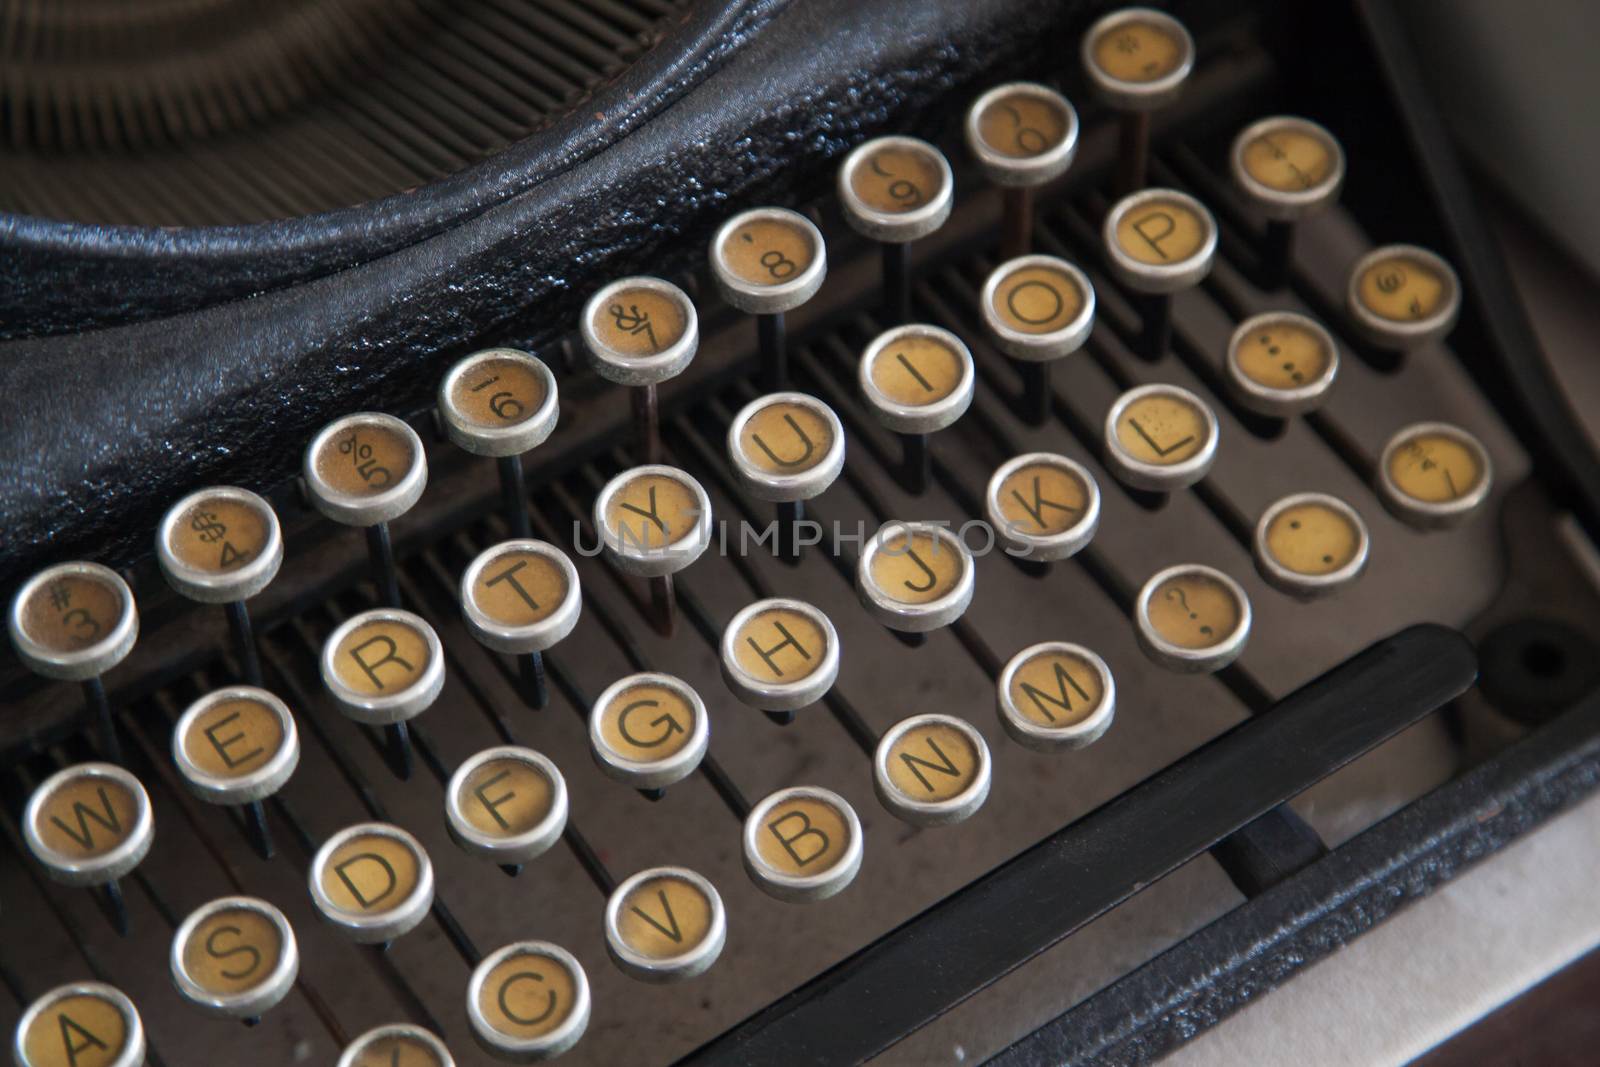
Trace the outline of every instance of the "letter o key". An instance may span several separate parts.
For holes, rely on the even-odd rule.
[[[586,975],[578,961],[565,950],[549,942],[528,941],[509,944],[484,958],[473,972],[467,989],[467,1013],[475,1038],[484,1049],[500,1059],[522,1063],[549,1060],[571,1049],[583,1035],[590,1016],[590,994]]]
[[[802,786],[779,790],[762,800],[747,817],[743,831],[744,868],[758,887],[777,899],[792,902],[823,900],[846,888],[858,873],[863,852],[861,823],[850,805],[839,795],[823,788]]]
[[[358,943],[369,944],[387,942],[415,928],[429,912],[433,901],[434,883],[431,861],[420,843],[408,832],[385,823],[364,823],[345,828],[326,841],[313,858],[308,878],[311,895],[322,917]]]

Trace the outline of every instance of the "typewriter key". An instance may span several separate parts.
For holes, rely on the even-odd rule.
[[[768,387],[775,390],[787,387],[787,365],[784,314],[806,303],[819,289],[826,273],[826,254],[822,234],[811,221],[794,211],[778,208],[759,208],[743,212],[726,222],[715,235],[710,250],[711,272],[722,297],[734,308],[756,316],[761,357]]]
[[[122,768],[108,763],[82,763],[54,773],[34,790],[26,807],[23,822],[26,845],[53,881],[74,887],[106,885],[131,872],[148,852],[153,839],[153,818],[148,796],[137,778]]]
[[[442,1041],[428,1030],[410,1023],[397,1023],[378,1026],[360,1035],[346,1047],[335,1067],[455,1067],[455,1061]]]
[[[1339,368],[1338,346],[1324,327],[1308,317],[1291,312],[1279,311],[1257,315],[1241,323],[1232,334],[1226,356],[1226,375],[1232,394],[1241,405],[1255,414],[1279,419],[1308,412],[1321,406],[1334,382]]]
[[[472,973],[467,990],[467,1014],[476,1040],[489,1054],[510,1062],[527,1063],[551,1059],[571,1049],[582,1037],[590,1017],[590,992],[586,976],[579,962],[568,951],[548,942],[527,941],[510,944],[487,956]]]
[[[1040,643],[1021,650],[1008,662],[997,682],[997,709],[1001,725],[1014,742],[1035,751],[1053,752],[1084,747],[1099,739],[1112,724],[1115,710],[1115,683],[1105,660],[1081,645],[1058,641]]]
[[[308,881],[311,895],[321,917],[359,944],[381,944],[392,940],[415,928],[430,911],[435,893],[431,862],[421,844],[409,832],[385,823],[366,823],[349,826],[329,838],[313,856]]]
[[[1260,519],[1254,533],[1254,554],[1257,570],[1267,582],[1285,593],[1306,598],[1322,595],[1352,582],[1365,570],[1369,551],[1369,534],[1365,524],[1353,507],[1336,497],[1320,493],[1299,493],[1282,498],[1270,506]]]
[[[954,423],[969,407],[974,393],[975,371],[970,351],[953,333],[932,325],[905,325],[888,330],[873,340],[862,353],[858,375],[860,388],[879,422],[901,436],[903,455],[902,481],[909,492],[920,494],[926,490],[930,477],[931,462],[927,436]]]
[[[512,867],[541,855],[562,837],[568,818],[568,797],[564,778],[554,763],[538,752],[517,746],[501,746],[479,752],[463,763],[452,776],[445,790],[447,825],[452,838],[467,853]]]
[[[181,595],[201,603],[224,603],[245,682],[259,686],[262,681],[260,663],[245,602],[265,589],[278,573],[284,554],[278,519],[268,502],[256,494],[239,488],[213,487],[188,495],[165,514],[156,538],[157,560],[169,584]]]
[[[626,676],[606,688],[595,702],[589,718],[590,743],[597,763],[604,774],[641,789],[659,789],[682,780],[694,771],[708,750],[709,718],[703,702],[691,686],[672,675],[645,672]]]
[[[980,733],[964,720],[948,715],[926,714],[909,717],[891,727],[881,738],[874,756],[874,789],[879,800],[888,811],[914,826],[938,826],[961,822],[978,812],[990,793],[991,761],[988,748]]]
[[[580,328],[591,368],[605,380],[631,388],[638,459],[645,464],[659,464],[661,454],[656,386],[686,370],[698,347],[698,325],[695,307],[687,294],[671,283],[651,277],[632,277],[616,281],[597,291],[585,306]]]
[[[740,487],[757,499],[778,502],[775,554],[794,563],[800,559],[799,525],[804,519],[803,501],[818,496],[834,482],[844,466],[845,438],[843,427],[835,413],[825,403],[803,393],[783,392],[760,397],[746,405],[734,417],[727,432],[727,446],[733,470]]]
[[[891,630],[906,633],[924,633],[954,623],[968,608],[973,597],[976,568],[971,553],[956,533],[933,524],[893,522],[885,524],[865,545],[858,563],[856,585],[858,598],[868,614]]]
[[[778,790],[761,801],[749,814],[743,828],[743,861],[747,872],[758,887],[779,900],[794,902],[822,900],[835,895],[847,887],[858,873],[863,852],[861,824],[851,806],[840,796],[823,788],[800,786]]]
[[[1171,331],[1171,294],[1195,286],[1211,272],[1218,239],[1216,223],[1209,210],[1188,194],[1166,189],[1150,189],[1126,197],[1113,206],[1102,228],[1110,272],[1118,282],[1135,291],[1141,317],[1141,334],[1135,349],[1146,360],[1158,360],[1169,347]]]
[[[530,537],[521,455],[546,441],[558,423],[559,409],[557,382],[548,367],[533,355],[516,349],[496,348],[474,353],[455,364],[446,374],[438,389],[437,406],[444,432],[452,442],[472,454],[496,458],[506,519],[513,538]]]
[[[1386,445],[1379,461],[1377,475],[1379,496],[1389,511],[1402,521],[1421,529],[1445,528],[1459,523],[1483,504],[1492,485],[1492,465],[1487,451],[1475,437],[1463,429],[1445,423],[1433,422],[1413,424],[1396,433]]]
[[[231,896],[215,900],[192,912],[174,934],[170,958],[171,975],[181,995],[207,1012],[218,1016],[253,1021],[284,999],[295,984],[299,968],[297,942],[289,922],[277,908],[263,900],[245,896]]]
[[[1135,605],[1137,637],[1141,649],[1156,663],[1181,673],[1215,672],[1232,663],[1244,649],[1251,628],[1252,610],[1244,590],[1231,577],[1211,567],[1195,564],[1168,567],[1151,577],[1141,590]]]
[[[320,664],[323,682],[340,705],[344,714],[356,722],[385,727],[389,741],[392,766],[399,778],[408,779],[411,771],[410,741],[405,722],[432,706],[444,684],[444,654],[437,635],[423,619],[407,611],[379,608],[353,616],[333,631],[324,643]]]
[[[965,142],[987,178],[1003,189],[1003,217],[1000,256],[1005,261],[1031,252],[1034,189],[1063,175],[1070,166],[1077,150],[1079,123],[1075,109],[1059,92],[1037,83],[1013,82],[993,88],[978,98],[966,114]]]
[[[1023,387],[1017,404],[1025,419],[1035,425],[1044,425],[1050,419],[1052,391],[1049,381],[1049,363],[1077,351],[1089,337],[1094,323],[1096,300],[1092,285],[1082,271],[1061,259],[1040,255],[1029,255],[1003,263],[988,275],[980,297],[981,313],[997,347],[1021,364]]]
[[[649,579],[656,629],[665,636],[671,636],[675,620],[675,598],[671,576],[692,564],[710,545],[712,514],[709,498],[700,484],[685,472],[671,466],[639,466],[615,476],[603,487],[594,504],[593,520],[601,541],[616,567],[624,573]]]
[[[475,558],[462,577],[459,596],[467,629],[487,648],[517,656],[525,701],[536,710],[545,707],[548,700],[542,653],[570,635],[580,616],[582,603],[578,572],[568,557],[554,546],[537,540],[516,540],[492,546]]]
[[[770,711],[794,711],[819,701],[833,685],[839,670],[838,635],[829,619],[819,609],[798,600],[780,598],[759,601],[744,608],[731,620],[724,632],[721,645],[721,668],[724,679],[739,700],[752,707]]]
[[[237,686],[215,691],[190,704],[173,730],[172,757],[191,792],[208,803],[244,807],[252,841],[263,858],[271,858],[272,847],[261,801],[277,792],[294,773],[301,754],[295,720],[286,705],[274,695],[257,687]]]
[[[1454,326],[1460,310],[1460,286],[1456,273],[1445,260],[1424,248],[1404,244],[1381,247],[1362,257],[1352,270],[1347,291],[1347,307],[1358,334],[1383,350],[1403,353],[1444,338]]]
[[[1065,456],[1047,453],[1030,453],[1013,458],[997,469],[988,482],[985,499],[988,520],[1008,553],[1027,560],[1044,562],[1069,558],[1090,543],[1099,525],[1100,495],[1096,481],[1086,468]]]
[[[1082,60],[1092,88],[1099,98],[1122,114],[1119,143],[1118,191],[1127,194],[1143,187],[1148,166],[1150,114],[1175,101],[1193,68],[1195,53],[1194,42],[1183,25],[1169,15],[1149,8],[1135,6],[1110,13],[1092,25],[1082,41]]]
[[[884,305],[888,321],[896,325],[911,320],[910,243],[937,231],[949,217],[953,201],[953,176],[948,162],[937,148],[919,139],[903,136],[886,136],[862,143],[848,155],[838,171],[837,190],[846,221],[855,231],[882,244]]]
[[[14,1035],[13,1056],[17,1067],[144,1067],[147,1046],[141,1018],[132,1001],[119,990],[102,982],[86,981],[57,986],[31,1003],[19,1021]]]
[[[1121,395],[1109,411],[1104,427],[1107,466],[1126,484],[1135,489],[1157,492],[1167,492],[1185,488],[1202,479],[1211,467],[1215,454],[1219,430],[1215,415],[1204,401],[1189,391],[1176,386],[1157,384],[1136,387]]]
[[[14,597],[8,621],[10,638],[19,658],[31,671],[52,679],[82,681],[86,705],[98,731],[103,754],[113,762],[122,763],[121,746],[100,676],[121,662],[132,649],[138,634],[138,616],[133,594],[122,578],[109,568],[96,563],[74,562],[51,566],[26,581]]]
[[[605,912],[605,934],[609,955],[623,973],[642,981],[660,983],[673,982],[697,976],[707,971],[720,955],[726,941],[726,919],[722,899],[708,880],[687,868],[661,867],[639,872],[621,883],[610,895]]]
[[[1235,138],[1230,155],[1233,182],[1268,221],[1262,267],[1262,283],[1269,288],[1281,287],[1288,279],[1295,222],[1325,209],[1336,201],[1345,175],[1345,159],[1339,142],[1322,126],[1301,118],[1277,115],[1249,125]]]
[[[323,428],[310,443],[304,455],[302,476],[311,504],[326,517],[338,523],[366,528],[374,581],[381,601],[394,609],[401,606],[388,523],[407,512],[421,496],[427,481],[427,462],[421,439],[406,423],[388,414],[358,413],[339,419]]]

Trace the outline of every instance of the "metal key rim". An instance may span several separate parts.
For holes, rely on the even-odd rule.
[[[430,858],[418,840],[405,830],[388,823],[366,822],[346,827],[326,840],[313,856],[308,875],[310,892],[320,916],[358,943],[367,944],[389,941],[415,928],[430,911],[434,895],[434,877]],[[376,915],[346,910],[332,901],[322,885],[321,873],[337,849],[349,840],[361,836],[383,837],[397,842],[414,855],[418,865],[417,883],[406,897],[390,908]]]
[[[1151,111],[1160,109],[1176,99],[1193,69],[1195,58],[1195,44],[1186,27],[1167,13],[1148,7],[1130,7],[1117,10],[1096,21],[1084,35],[1080,49],[1081,60],[1093,88],[1100,97],[1116,109],[1131,111]],[[1175,69],[1162,77],[1148,82],[1130,82],[1113,76],[1101,69],[1093,54],[1096,45],[1105,34],[1125,23],[1143,21],[1158,24],[1176,40],[1183,55]]]
[[[647,982],[662,983],[682,980],[701,975],[715,963],[726,943],[726,911],[720,896],[710,881],[696,872],[685,867],[661,866],[640,871],[619,884],[608,899],[604,915],[605,938],[608,952],[618,967],[631,977]],[[674,957],[658,958],[641,954],[629,947],[621,933],[619,918],[622,905],[631,891],[639,885],[656,879],[681,881],[690,885],[708,901],[710,916],[706,936],[695,945]]]
[[[1367,526],[1353,506],[1336,496],[1318,492],[1303,492],[1288,495],[1271,504],[1257,522],[1252,542],[1258,573],[1273,587],[1290,595],[1306,598],[1322,595],[1352,582],[1364,572],[1369,560],[1370,536]],[[1292,570],[1279,561],[1270,550],[1267,539],[1273,521],[1287,509],[1306,505],[1319,505],[1340,514],[1356,533],[1357,549],[1351,560],[1336,570],[1323,574],[1306,574]]]
[[[663,577],[687,568],[705,552],[710,543],[713,519],[709,496],[697,480],[679,468],[656,464],[638,466],[623,471],[608,481],[597,496],[593,506],[592,518],[601,542],[619,571],[638,577]],[[695,497],[697,510],[692,528],[665,546],[650,547],[610,527],[607,517],[612,499],[635,479],[647,476],[661,477],[679,483]]]
[[[699,337],[698,318],[693,302],[681,288],[662,279],[646,276],[632,276],[611,282],[596,292],[585,304],[580,323],[580,331],[590,367],[602,378],[610,382],[627,386],[643,386],[661,383],[679,374],[687,368],[697,351]],[[603,341],[594,327],[594,320],[605,304],[619,293],[630,290],[645,290],[664,297],[678,306],[684,317],[684,329],[680,337],[660,352],[647,356],[632,356],[616,350]]]
[[[122,1049],[106,1067],[142,1067],[147,1053],[147,1044],[141,1017],[131,999],[114,986],[99,981],[79,981],[56,986],[31,1002],[17,1024],[13,1044],[13,1057],[18,1067],[36,1067],[28,1056],[26,1048],[27,1035],[39,1016],[53,1008],[57,1003],[77,997],[97,998],[111,1005],[124,1020],[124,1039]]]
[[[792,902],[819,901],[833,896],[847,888],[859,870],[863,853],[862,828],[855,811],[840,795],[824,788],[809,786],[795,786],[774,791],[757,804],[746,818],[743,829],[743,855],[746,871],[761,889],[777,899]],[[836,809],[849,831],[849,841],[840,857],[826,870],[807,875],[791,875],[770,867],[760,856],[757,837],[766,815],[778,804],[794,798],[807,799]]]
[[[975,392],[975,365],[968,347],[952,332],[937,326],[917,323],[899,326],[880,333],[863,351],[858,364],[858,383],[879,423],[891,430],[905,434],[929,434],[945,428],[957,421],[969,408]],[[909,337],[926,339],[950,351],[961,365],[960,379],[950,393],[930,403],[918,405],[899,403],[883,393],[873,378],[872,371],[875,362],[884,350]]]
[[[1014,81],[997,86],[982,94],[969,108],[964,124],[965,142],[989,181],[1004,187],[1026,187],[1040,185],[1059,177],[1070,168],[1077,152],[1080,124],[1076,110],[1064,95],[1036,82]],[[1062,140],[1035,156],[1008,156],[994,150],[981,133],[981,118],[991,104],[1006,96],[1032,96],[1063,112],[1064,128]]]
[[[1028,362],[1045,362],[1064,357],[1080,349],[1092,333],[1096,311],[1097,299],[1093,285],[1083,271],[1069,262],[1050,255],[1032,254],[1006,261],[990,272],[981,291],[979,303],[984,322],[999,348],[1011,358]],[[1078,290],[1082,300],[1082,307],[1074,318],[1056,330],[1041,334],[1030,333],[1016,329],[1006,323],[994,309],[994,301],[1000,285],[1015,272],[1031,268],[1043,268],[1065,275]]]
[[[882,526],[867,542],[858,561],[856,580],[857,595],[862,605],[874,619],[892,630],[913,633],[928,632],[953,623],[966,611],[974,595],[976,566],[971,553],[957,534],[943,527],[927,523],[891,521]],[[910,603],[896,600],[879,587],[871,572],[872,563],[876,556],[886,551],[886,540],[899,533],[910,543],[918,534],[933,537],[958,558],[961,565],[961,573],[950,591],[928,602]]]
[[[1070,558],[1089,544],[1097,531],[1100,514],[1100,492],[1097,481],[1085,466],[1061,454],[1034,452],[1023,454],[1005,462],[992,475],[985,489],[986,514],[997,538],[1019,558],[1040,561],[1054,561]],[[1083,486],[1085,498],[1081,516],[1074,525],[1058,533],[1039,535],[1018,531],[1002,510],[999,495],[1006,480],[1018,471],[1032,466],[1049,466],[1064,470]]]
[[[126,582],[111,568],[93,562],[68,562],[49,567],[28,579],[13,598],[8,616],[10,636],[19,657],[34,672],[53,679],[81,681],[97,677],[117,665],[131,652],[138,635],[138,618],[136,602]],[[23,610],[41,586],[66,577],[79,577],[100,583],[112,589],[120,599],[121,607],[116,622],[104,636],[85,648],[59,652],[36,641],[26,628]]]
[[[306,449],[302,463],[302,476],[311,505],[327,518],[346,525],[369,526],[393,520],[404,514],[419,500],[427,484],[426,453],[420,437],[407,423],[391,415],[373,412],[359,412],[337,419],[318,432]],[[412,454],[412,461],[405,472],[391,485],[374,494],[364,496],[345,493],[324,482],[317,470],[317,461],[327,443],[338,434],[365,426],[380,429],[404,439]]]
[[[1416,245],[1400,243],[1382,246],[1363,255],[1351,269],[1346,288],[1346,305],[1356,331],[1368,342],[1387,349],[1409,350],[1443,338],[1453,329],[1460,311],[1461,289],[1459,278],[1451,265],[1436,253]],[[1395,320],[1379,315],[1368,308],[1359,294],[1360,280],[1374,264],[1389,258],[1416,260],[1435,272],[1441,280],[1444,290],[1439,309],[1425,318],[1408,321]]]
[[[890,727],[881,738],[873,756],[874,790],[881,804],[895,816],[913,825],[927,827],[956,824],[972,816],[982,807],[989,794],[992,778],[992,759],[989,749],[980,732],[964,719],[950,715],[928,713],[908,717]],[[920,800],[895,788],[890,777],[889,762],[894,744],[910,730],[929,725],[939,725],[961,733],[975,753],[974,780],[956,796],[940,801]]]
[[[280,524],[273,508],[258,494],[236,487],[220,486],[200,490],[185,497],[166,512],[159,526],[156,541],[158,564],[169,584],[184,597],[202,603],[227,603],[245,600],[258,594],[273,581],[280,569],[284,553]],[[214,572],[191,566],[181,559],[174,546],[177,523],[192,509],[207,499],[222,500],[249,508],[263,519],[267,540],[256,557],[234,571]]]
[[[1192,196],[1174,189],[1157,187],[1141,190],[1118,201],[1107,215],[1102,228],[1102,242],[1105,246],[1108,267],[1118,282],[1138,292],[1153,295],[1167,295],[1195,286],[1210,274],[1213,265],[1218,242],[1218,226],[1210,210]],[[1171,263],[1147,263],[1132,256],[1121,245],[1116,233],[1121,221],[1130,212],[1151,202],[1176,203],[1199,219],[1204,235],[1200,247],[1182,260]]]
[[[789,502],[814,498],[831,486],[843,469],[845,454],[845,434],[841,421],[827,404],[808,394],[785,390],[758,397],[741,408],[731,421],[726,436],[727,450],[740,486],[753,497],[766,501]],[[781,474],[762,470],[746,457],[740,444],[743,429],[758,412],[782,402],[805,408],[829,425],[831,436],[830,444],[822,459],[805,471],[795,474]]]
[[[1424,529],[1443,529],[1460,523],[1487,499],[1493,484],[1493,466],[1488,451],[1473,434],[1453,424],[1437,421],[1426,421],[1407,425],[1395,433],[1386,444],[1380,456],[1376,473],[1380,498],[1390,512],[1408,524]],[[1428,434],[1448,437],[1473,454],[1480,467],[1480,476],[1473,489],[1452,501],[1442,502],[1423,501],[1407,494],[1392,479],[1390,467],[1394,454],[1410,440]]]
[[[371,725],[387,725],[411,719],[431,707],[443,689],[445,671],[443,646],[433,628],[419,616],[402,609],[378,608],[360,613],[348,619],[333,631],[325,641],[319,661],[324,684],[338,702],[344,714],[355,721]],[[335,661],[340,645],[346,636],[360,627],[375,622],[388,622],[419,632],[428,650],[428,662],[419,678],[398,692],[387,694],[365,694],[347,686],[338,674]]]
[[[1183,673],[1215,672],[1232,663],[1242,652],[1248,640],[1253,618],[1252,606],[1242,586],[1222,571],[1202,564],[1177,564],[1157,572],[1141,588],[1135,604],[1138,643],[1143,651],[1162,666]],[[1234,599],[1239,609],[1239,621],[1230,633],[1210,646],[1190,648],[1175,644],[1162,637],[1149,617],[1149,604],[1156,590],[1171,578],[1186,574],[1198,575],[1222,585]]]
[[[581,617],[582,597],[579,575],[570,558],[554,545],[535,539],[519,539],[496,543],[478,554],[462,575],[458,596],[466,626],[478,642],[495,651],[510,654],[523,654],[547,650],[568,637]],[[496,621],[477,604],[473,591],[482,572],[502,557],[515,553],[536,555],[555,564],[562,571],[565,587],[561,602],[545,617],[531,624],[511,625]]]
[[[826,274],[826,250],[822,234],[809,219],[797,212],[782,208],[753,208],[735,215],[719,228],[712,241],[710,255],[713,279],[725,301],[737,309],[752,314],[775,314],[792,310],[806,303],[820,288]],[[810,263],[793,277],[774,285],[762,285],[746,281],[724,264],[721,251],[727,239],[741,226],[752,221],[771,221],[781,223],[802,232],[812,245],[813,255]]]
[[[1340,193],[1345,176],[1346,164],[1342,147],[1329,131],[1319,124],[1297,116],[1278,115],[1263,118],[1245,127],[1234,139],[1229,156],[1233,180],[1263,215],[1271,220],[1287,222],[1306,217],[1333,203]],[[1329,152],[1331,160],[1329,174],[1314,187],[1297,191],[1277,189],[1257,181],[1245,166],[1244,155],[1250,144],[1264,134],[1280,129],[1293,129],[1322,143]]]
[[[448,831],[459,847],[476,856],[502,863],[519,863],[529,861],[549,850],[563,835],[569,814],[569,799],[564,777],[554,762],[536,750],[516,745],[500,745],[478,752],[462,763],[451,776],[444,792]],[[531,767],[546,780],[551,791],[550,807],[542,819],[532,827],[517,834],[498,837],[484,833],[473,826],[460,809],[460,793],[466,781],[480,766],[499,760],[520,762]]]
[[[1338,375],[1340,358],[1337,344],[1329,330],[1310,317],[1291,311],[1270,311],[1250,317],[1239,324],[1230,337],[1225,359],[1227,381],[1236,399],[1251,412],[1270,417],[1289,417],[1314,410],[1322,404]],[[1240,349],[1251,334],[1279,323],[1288,323],[1313,334],[1328,356],[1327,365],[1318,378],[1299,386],[1288,389],[1269,387],[1249,377],[1243,370],[1240,361]]]
[[[34,790],[24,810],[23,829],[28,850],[41,862],[52,881],[76,887],[101,885],[122,877],[136,868],[149,851],[153,838],[153,812],[148,795],[137,778],[121,767],[106,762],[86,762],[62,769],[49,777]],[[60,853],[45,843],[39,827],[46,799],[63,784],[79,778],[111,780],[132,798],[134,814],[128,834],[115,846],[93,857],[75,857]]]
[[[954,179],[948,160],[936,147],[920,139],[899,134],[874,138],[860,144],[848,154],[837,172],[836,191],[848,224],[857,232],[873,240],[891,243],[906,243],[936,232],[949,217],[952,208]],[[939,187],[927,202],[909,211],[897,213],[882,211],[866,203],[856,194],[853,183],[855,173],[875,151],[894,148],[921,154],[933,163],[939,174]]]
[[[591,997],[586,973],[572,954],[550,942],[529,940],[509,944],[489,954],[473,970],[466,992],[468,1018],[475,1038],[484,1049],[494,1055],[520,1062],[533,1062],[555,1057],[571,1049],[583,1035],[590,1017]],[[569,973],[574,985],[573,1003],[563,1021],[549,1032],[536,1037],[518,1038],[494,1029],[482,1016],[479,1006],[483,986],[494,969],[506,960],[530,955],[553,960]]]
[[[1211,407],[1195,394],[1179,386],[1157,383],[1133,388],[1122,394],[1113,404],[1106,417],[1104,432],[1108,465],[1124,483],[1134,488],[1150,491],[1173,491],[1189,487],[1205,477],[1214,461],[1219,437],[1219,423]],[[1195,454],[1180,462],[1168,465],[1151,463],[1133,456],[1124,449],[1117,432],[1117,425],[1126,409],[1141,398],[1161,395],[1170,397],[1198,412],[1205,426],[1205,440]]]
[[[369,1046],[388,1038],[392,1038],[411,1041],[424,1046],[436,1061],[435,1067],[455,1067],[455,1062],[445,1045],[436,1035],[422,1027],[408,1023],[392,1023],[378,1026],[358,1035],[343,1051],[335,1067],[357,1067],[357,1058],[363,1054]]]
[[[736,614],[724,630],[720,646],[722,672],[725,680],[742,702],[764,710],[781,711],[799,710],[821,699],[831,688],[838,675],[840,657],[837,632],[825,614],[808,603],[790,598],[769,598],[749,605]],[[794,682],[771,682],[751,676],[738,665],[736,642],[744,624],[764,611],[789,610],[807,616],[824,634],[825,647],[820,661],[812,671]]]
[[[174,983],[185,998],[210,1013],[227,1018],[251,1018],[260,1016],[283,1000],[294,985],[299,969],[298,947],[292,928],[281,911],[266,901],[251,896],[233,895],[213,900],[190,913],[174,934],[169,957],[170,970]],[[185,948],[199,926],[213,915],[226,911],[247,911],[266,919],[277,931],[280,941],[278,960],[272,971],[251,989],[235,993],[221,993],[208,990],[189,974],[183,958]]]
[[[197,699],[183,713],[173,730],[171,747],[173,759],[190,791],[209,804],[238,805],[260,800],[275,794],[293,775],[300,758],[300,744],[295,719],[285,703],[267,690],[254,686],[238,685],[215,690]],[[234,701],[249,701],[265,707],[278,719],[282,735],[279,747],[267,761],[253,771],[234,777],[217,776],[201,768],[188,754],[186,740],[195,722],[215,706]]]
[[[596,699],[589,713],[589,735],[591,751],[601,771],[611,778],[642,788],[662,788],[683,780],[697,768],[707,751],[709,739],[709,717],[705,704],[695,690],[681,679],[665,673],[645,671],[628,675],[612,683]],[[605,738],[602,724],[605,712],[613,701],[631,689],[654,686],[671,690],[688,704],[693,722],[684,745],[671,755],[656,760],[634,760],[616,751]]]
[[[1114,676],[1103,658],[1085,646],[1065,641],[1047,641],[1023,648],[1008,661],[997,681],[997,709],[1002,727],[1015,742],[1035,751],[1050,752],[1087,747],[1104,735],[1114,721],[1116,697]],[[1102,689],[1101,699],[1092,712],[1079,722],[1058,727],[1040,725],[1024,715],[1011,699],[1011,687],[1017,672],[1035,657],[1048,654],[1062,655],[1086,663],[1098,676]]]
[[[468,355],[452,366],[441,381],[437,394],[437,407],[447,436],[452,443],[472,454],[496,458],[522,454],[542,444],[554,430],[559,421],[559,399],[557,381],[547,365],[535,356],[522,350],[502,347],[482,350]],[[541,380],[545,395],[539,407],[515,422],[502,426],[488,426],[469,419],[458,410],[454,402],[454,390],[458,381],[481,364],[498,360],[512,361],[521,364]]]

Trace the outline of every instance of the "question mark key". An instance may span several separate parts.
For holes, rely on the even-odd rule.
[[[1216,569],[1197,564],[1184,564],[1162,570],[1148,580],[1137,598],[1135,610],[1139,646],[1153,661],[1172,670],[1187,673],[1214,672],[1228,665],[1241,654],[1249,635],[1252,613],[1247,594],[1235,580]]]

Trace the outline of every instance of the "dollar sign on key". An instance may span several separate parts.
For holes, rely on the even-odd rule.
[[[207,511],[201,511],[196,513],[191,522],[191,528],[197,532],[203,542],[214,543],[226,535],[227,527],[216,518],[215,514]]]

